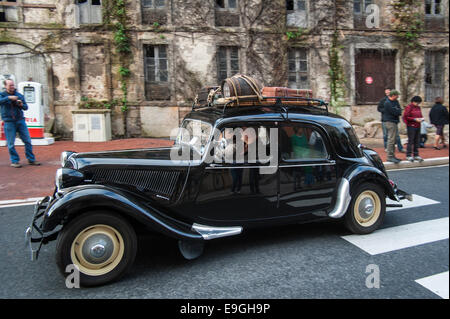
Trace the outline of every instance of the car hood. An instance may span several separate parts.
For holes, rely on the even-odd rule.
[[[174,147],[147,149],[126,150],[114,151],[95,152],[83,153],[77,153],[71,156],[71,161],[76,161],[78,169],[82,169],[88,166],[124,166],[131,167],[136,166],[140,167],[145,166],[147,167],[152,166],[190,166],[193,161],[185,160],[179,160],[172,155],[182,149],[178,146],[172,146]]]

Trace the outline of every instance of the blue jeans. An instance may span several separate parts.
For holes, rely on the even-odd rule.
[[[384,143],[384,147],[386,150],[387,146],[387,142],[388,138],[387,130],[385,124],[385,122],[382,122],[383,139]],[[397,132],[396,141],[397,147],[399,151],[402,151],[403,149],[403,145],[402,145],[400,137],[398,133]]]
[[[35,157],[32,151],[32,147],[31,140],[27,126],[25,120],[18,120],[20,121],[4,122],[4,128],[6,140],[11,162],[14,163],[18,163],[20,159],[18,154],[14,147],[15,143],[16,133],[19,133],[19,136],[25,146],[25,154],[27,159],[31,162],[35,162]]]

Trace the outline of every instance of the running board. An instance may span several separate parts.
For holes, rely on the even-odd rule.
[[[198,233],[202,236],[204,240],[209,240],[224,237],[237,235],[241,233],[243,228],[239,226],[231,227],[216,227],[198,224],[194,223],[192,226],[192,230],[196,231]]]
[[[403,207],[403,204],[386,204],[386,207]]]

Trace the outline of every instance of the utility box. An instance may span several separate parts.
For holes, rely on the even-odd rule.
[[[72,111],[73,123],[73,140],[76,142],[102,142],[111,140],[111,111],[103,109],[85,109],[79,110]]]

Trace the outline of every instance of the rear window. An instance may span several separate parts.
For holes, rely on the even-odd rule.
[[[332,127],[328,129],[330,137],[338,155],[342,157],[351,158],[359,158],[364,156],[359,146],[360,142],[352,126],[348,122],[347,125],[339,127]]]

